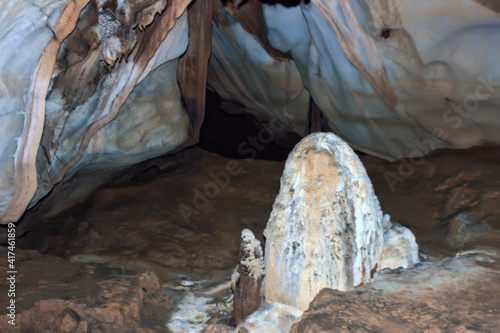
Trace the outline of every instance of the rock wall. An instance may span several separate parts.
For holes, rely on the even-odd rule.
[[[75,2],[76,6],[66,6],[64,1],[41,1],[34,3],[11,1],[0,1],[2,10],[0,14],[1,23],[0,46],[2,51],[0,75],[0,137],[0,222],[16,221],[22,213],[36,191],[36,155],[44,121],[44,93],[42,97],[42,106],[33,105],[37,100],[33,93],[41,84],[42,91],[50,76],[36,85],[36,77],[42,75],[50,75],[54,64],[53,60],[62,39],[70,33],[76,22],[70,18],[74,9],[78,13],[86,3],[85,1]],[[46,55],[47,61],[39,58],[43,51]],[[63,10],[68,17],[59,18]]]
[[[88,183],[98,183],[103,177],[99,173],[109,173],[129,165],[169,152],[186,140],[189,121],[183,110],[180,91],[176,81],[177,73],[177,60],[185,51],[188,43],[186,9],[189,2],[182,0],[171,2],[158,1],[124,2],[119,0],[90,2],[83,1],[43,1],[32,4],[2,1],[3,30],[0,39],[2,45],[2,70],[0,77],[1,96],[0,101],[2,124],[0,142],[1,161],[0,172],[0,222],[5,223],[17,220],[29,205],[33,205],[50,191],[54,185],[68,179],[77,172],[97,175],[94,180],[88,178]],[[165,15],[157,16],[163,10]]]

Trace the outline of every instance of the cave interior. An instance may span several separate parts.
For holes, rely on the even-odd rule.
[[[500,92],[500,71],[496,63],[500,54],[500,6],[493,0],[373,0],[137,0],[40,0],[29,2],[0,0],[0,169],[0,309],[0,331],[5,332],[415,332],[500,332]],[[300,284],[315,292],[306,298]],[[285,246],[273,252],[281,240]]]

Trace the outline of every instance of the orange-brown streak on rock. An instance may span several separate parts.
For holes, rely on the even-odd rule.
[[[208,61],[211,51],[211,42],[212,4],[211,0],[196,0],[188,11],[189,33],[189,45],[187,51],[179,60],[178,75],[178,81],[190,120],[189,137],[182,147],[189,146],[198,143],[205,112],[205,102],[208,68]]]
[[[259,0],[250,0],[238,9],[233,4],[229,2],[225,5],[225,9],[239,22],[246,31],[253,35],[256,39],[268,53],[269,55],[278,60],[290,60],[291,56],[275,49],[270,46],[267,36],[267,30],[264,23],[264,18],[262,4]]]
[[[157,17],[146,31],[140,35],[140,40],[128,60],[133,64],[131,69],[122,63],[119,70],[122,73],[118,76],[128,76],[126,82],[123,86],[120,79],[112,90],[107,95],[104,103],[100,108],[106,108],[108,104],[112,102],[109,113],[90,125],[85,133],[81,144],[77,153],[57,175],[52,179],[52,183],[57,183],[62,180],[67,171],[81,159],[93,136],[102,128],[111,122],[117,115],[120,108],[130,94],[152,58],[164,39],[175,24],[176,19],[180,17],[186,9],[191,0],[181,0],[177,1],[169,1],[163,15]],[[116,97],[112,98],[115,93]]]
[[[52,73],[55,65],[58,52],[62,41],[74,30],[81,11],[88,4],[89,0],[69,0],[61,11],[61,15],[54,29],[54,35],[45,48],[33,73],[29,89],[24,128],[18,144],[20,145],[17,150],[16,155],[16,182],[17,186],[8,204],[0,218],[0,223],[5,224],[12,222],[16,222],[22,215],[36,191],[37,185],[36,164],[36,156],[41,139],[43,130],[45,115],[45,100]]]

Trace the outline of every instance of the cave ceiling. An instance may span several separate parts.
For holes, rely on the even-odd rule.
[[[334,132],[357,150],[390,160],[424,155],[437,148],[465,148],[477,145],[500,143],[499,90],[500,21],[499,6],[495,1],[474,0],[373,0],[256,1],[164,0],[40,0],[26,1],[0,0],[0,223],[14,222],[57,185],[68,181],[76,174],[95,178],[95,185],[109,174],[134,164],[197,144],[204,117],[206,89],[216,92],[222,99],[221,108],[227,113],[252,115],[263,126],[270,126],[277,121],[288,131],[303,136],[311,131],[311,109],[319,112],[322,119],[321,129]],[[287,135],[283,132],[275,133],[278,138]]]

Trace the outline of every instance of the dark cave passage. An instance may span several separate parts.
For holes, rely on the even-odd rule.
[[[227,158],[240,159],[251,157],[257,159],[275,161],[284,161],[293,147],[301,140],[300,136],[290,132],[286,133],[286,139],[279,139],[280,146],[277,144],[272,131],[266,131],[266,128],[249,115],[232,115],[222,110],[220,97],[216,94],[207,89],[205,118],[201,130],[199,147],[204,150],[216,153]]]

